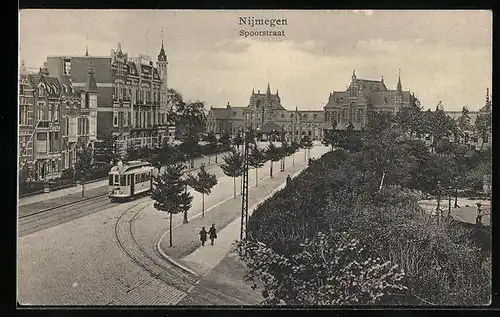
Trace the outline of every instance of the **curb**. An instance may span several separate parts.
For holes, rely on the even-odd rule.
[[[179,263],[172,258],[166,254],[165,254],[160,245],[163,240],[164,236],[164,234],[161,239],[158,242],[156,246],[157,249],[160,254],[170,263],[184,271],[185,271],[195,276],[199,276],[199,274],[191,270],[185,266]]]
[[[161,247],[161,243],[167,234],[170,230],[167,230],[161,237],[157,243],[156,247],[158,251],[168,262],[181,269],[195,276],[203,276],[200,274],[195,272],[183,265],[178,262],[164,252]],[[249,215],[263,202],[268,199],[280,190],[286,187],[286,180],[266,195],[259,203],[255,204],[249,208]],[[307,164],[300,169],[292,175],[289,176],[292,178],[294,178],[304,171],[307,168]],[[223,200],[222,201],[207,209],[204,211],[206,212],[215,207],[229,200],[234,198],[232,196],[227,199]],[[190,220],[198,217],[203,213],[199,213],[190,219]],[[181,225],[181,224],[173,227],[172,230]],[[271,178],[268,176],[261,180]],[[252,184],[253,187],[256,184]],[[225,227],[221,229],[222,231]]]

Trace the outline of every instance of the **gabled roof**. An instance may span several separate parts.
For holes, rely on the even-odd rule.
[[[369,92],[370,91],[387,91],[387,89],[383,81],[370,80],[360,79],[356,79],[356,84],[362,89]]]
[[[229,110],[231,109],[223,108],[211,108],[210,111],[213,116],[215,116],[216,119],[226,119],[228,118]]]

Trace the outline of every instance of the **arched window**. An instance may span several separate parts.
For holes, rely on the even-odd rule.
[[[337,112],[335,111],[333,111],[333,116],[331,118],[331,122],[333,122],[337,120]]]
[[[345,108],[343,108],[342,111],[342,115],[341,122],[346,122],[347,109]]]

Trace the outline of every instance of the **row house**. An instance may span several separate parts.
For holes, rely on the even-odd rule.
[[[173,129],[167,125],[167,116],[168,106],[166,84],[167,86],[167,60],[162,41],[162,45],[156,68],[153,63],[147,56],[142,55],[138,58],[129,58],[128,54],[123,52],[120,43],[116,50],[111,50],[111,57],[90,57],[87,50],[85,56],[52,56],[47,58],[48,71],[53,76],[66,77],[74,88],[84,88],[88,70],[92,61],[93,65],[94,77],[97,89],[97,140],[103,140],[112,139],[119,154],[124,155],[128,146],[137,147],[146,146],[153,147],[162,142],[165,138],[169,138],[169,132]]]
[[[41,68],[38,73],[27,73],[21,68],[20,76],[19,97],[19,156],[20,168],[27,168],[30,172],[30,177],[36,180],[50,180],[60,177],[62,170],[73,167],[77,157],[77,149],[93,145],[96,133],[96,97],[95,80],[93,80],[92,70],[89,70],[89,79],[84,89],[75,89],[66,77],[59,78],[50,76],[46,68]]]
[[[22,60],[19,77],[19,88],[18,92],[19,98],[18,102],[19,108],[18,128],[19,128],[18,138],[19,150],[19,168],[28,167],[34,160],[34,148],[32,138],[35,128],[34,113],[35,105],[34,88],[29,80],[27,71]]]
[[[78,153],[87,147],[94,148],[94,143],[97,139],[97,101],[98,91],[94,74],[92,63],[89,68],[87,81],[83,89],[75,89],[67,76],[60,77],[61,89],[61,131],[62,137],[61,150],[61,157],[63,169],[72,168],[78,159]]]
[[[27,81],[30,87],[31,98],[33,99],[33,111],[29,117],[29,121],[33,123],[32,128],[32,132],[28,140],[21,142],[22,151],[22,155],[28,152],[30,148],[32,154],[29,159],[28,167],[36,180],[48,180],[60,177],[62,168],[61,163],[61,153],[60,114],[60,88],[57,78],[49,76],[42,68],[38,74],[27,74]],[[26,97],[26,92],[24,91],[24,97]],[[21,117],[25,114],[21,113]]]

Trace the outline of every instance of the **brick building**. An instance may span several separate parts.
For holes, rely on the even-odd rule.
[[[147,146],[152,147],[156,146],[166,138],[173,137],[172,128],[167,126],[167,117],[168,103],[166,91],[167,83],[167,59],[162,42],[161,48],[156,68],[151,59],[145,55],[141,55],[137,58],[129,58],[128,54],[123,52],[120,44],[111,53],[110,57],[90,57],[87,50],[85,56],[52,56],[47,58],[47,69],[51,75],[60,78],[66,78],[76,88],[84,88],[86,83],[87,72],[92,62],[95,81],[98,92],[97,96],[96,123],[97,139],[102,140],[112,138],[116,144],[118,153],[124,155],[128,146],[137,147]]]
[[[324,107],[325,115],[325,123],[324,128],[329,129],[344,130],[349,123],[353,124],[355,130],[359,130],[363,127],[366,126],[370,111],[381,112],[389,112],[394,114],[401,108],[410,105],[412,98],[410,91],[403,91],[401,82],[401,78],[399,75],[397,86],[395,90],[389,90],[385,84],[383,78],[379,81],[375,80],[358,79],[354,70],[353,72],[351,82],[346,91],[335,91],[330,93],[328,101]]]
[[[268,84],[267,91],[264,93],[252,91],[248,106],[236,107],[232,106],[228,103],[226,108],[211,108],[207,117],[207,131],[220,134],[225,131],[233,135],[237,133],[246,127],[250,127],[256,130],[263,139],[268,139],[270,135],[274,135],[283,137],[288,140],[297,140],[304,135],[308,135],[313,139],[318,140],[322,139],[322,127],[324,120],[323,111],[299,111],[297,107],[294,111],[286,109],[281,103],[281,99],[277,90],[275,94],[271,93],[270,85]]]
[[[83,146],[92,146],[96,138],[96,127],[97,89],[93,75],[92,66],[88,71],[86,82],[83,87],[79,89],[74,87],[66,76],[57,77],[49,76],[48,70],[44,67],[36,73],[27,73],[22,64],[20,75],[19,98],[19,156],[20,168],[26,168],[30,171],[31,177],[37,180],[48,180],[60,177],[63,169],[73,167],[76,160],[76,151]]]

